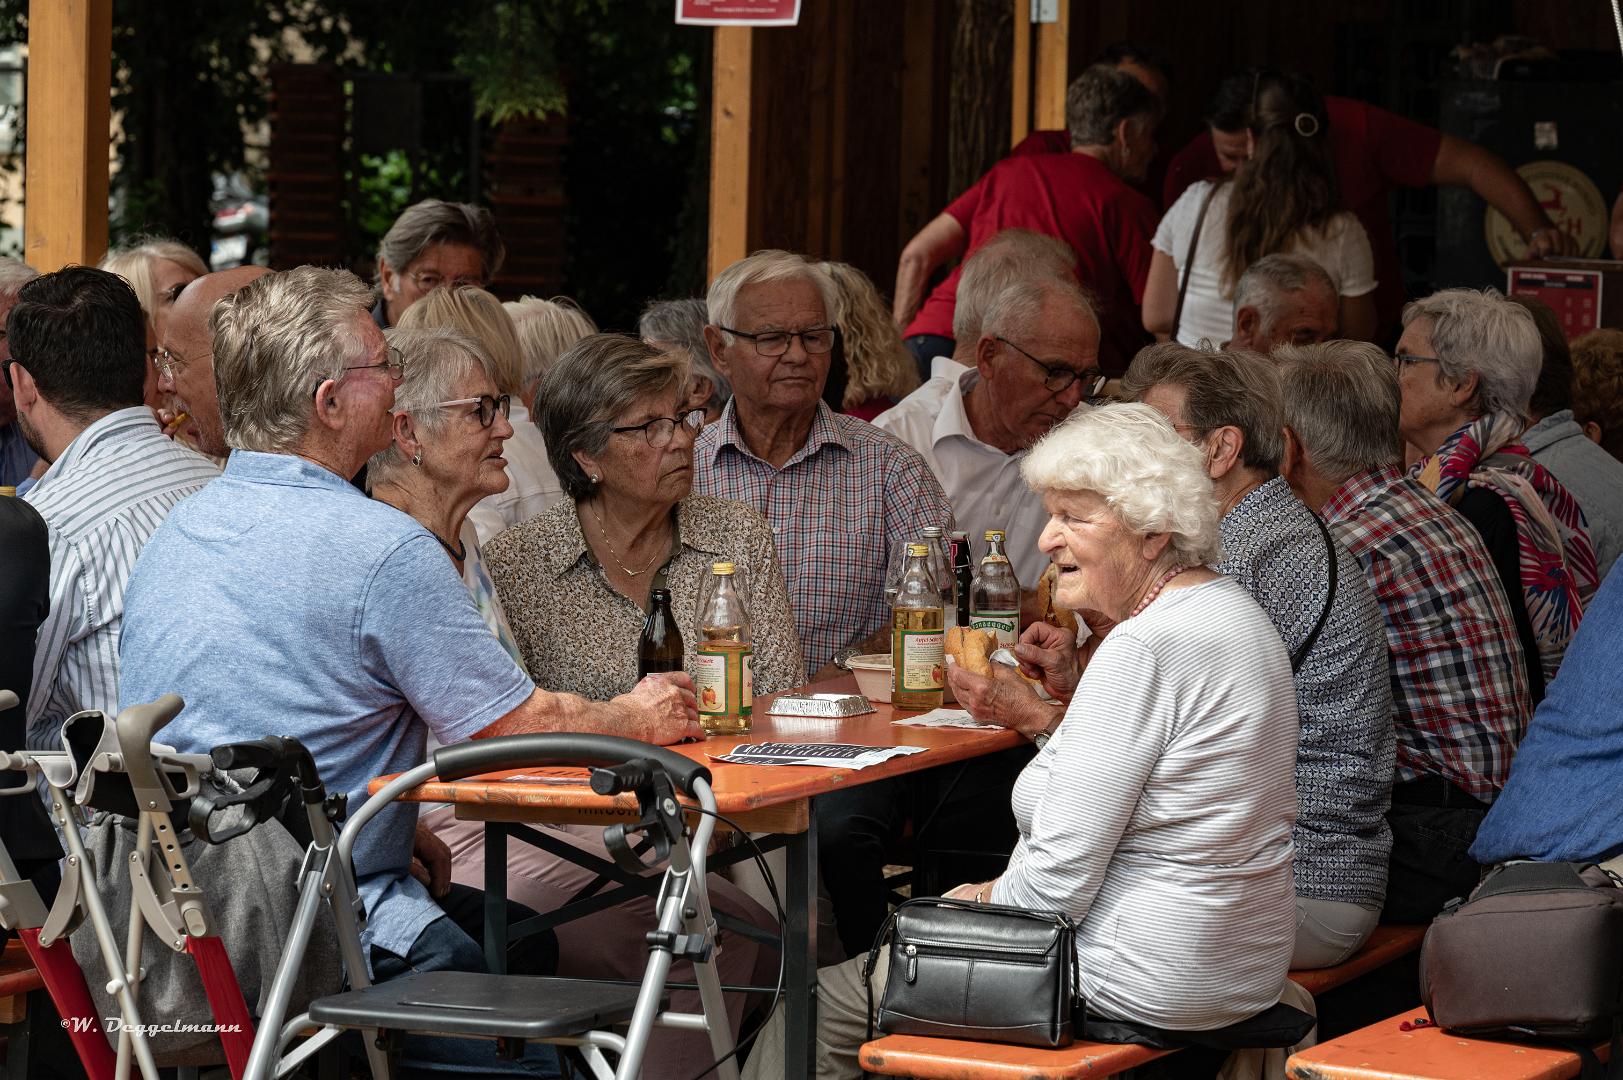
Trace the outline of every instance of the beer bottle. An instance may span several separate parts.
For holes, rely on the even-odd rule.
[[[974,572],[967,532],[955,530],[951,535],[953,551],[953,564],[958,625],[969,626],[973,577]]]
[[[753,694],[751,631],[749,615],[734,582],[734,563],[716,562],[702,596],[698,623],[701,640],[697,646],[693,672],[701,725],[708,735],[744,734],[750,731]]]
[[[930,549],[926,544],[914,543],[907,546],[907,562],[893,608],[892,651],[892,706],[899,709],[926,710],[939,707],[943,701],[945,681],[945,641],[944,614],[939,586],[930,563]]]
[[[957,600],[952,558],[947,546],[944,530],[939,527],[927,526],[922,529],[925,544],[931,549],[929,555],[932,573],[940,590],[946,628],[956,625]]]
[[[1011,647],[1018,642],[1020,631],[1020,594],[1019,583],[1003,550],[1004,533],[1000,530],[987,530],[985,534],[990,549],[972,583],[970,626],[995,634],[998,647]]]
[[[652,590],[649,610],[639,639],[638,650],[638,679],[650,673],[682,671],[684,662],[684,652],[681,634],[671,611],[671,595],[668,589],[658,588]]]

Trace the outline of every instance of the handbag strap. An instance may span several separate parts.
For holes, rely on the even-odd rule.
[[[1214,182],[1202,200],[1198,210],[1183,267],[1175,312],[1170,334],[1171,339],[1176,339],[1181,323],[1181,315],[1184,308],[1192,268],[1205,217],[1210,204],[1222,182]]]
[[[1317,514],[1311,514],[1320,531],[1327,552],[1328,580],[1327,593],[1323,607],[1313,628],[1308,636],[1291,655],[1290,664],[1293,675],[1299,671],[1307,656],[1318,639],[1325,625],[1337,592],[1338,564],[1337,552],[1327,526]]]

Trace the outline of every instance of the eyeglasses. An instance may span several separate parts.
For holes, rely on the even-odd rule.
[[[490,427],[498,410],[504,419],[510,416],[511,396],[504,394],[497,397],[489,395],[443,401],[430,404],[429,408],[451,408],[468,405],[477,405],[477,410],[467,415],[477,415],[482,427]]]
[[[1088,399],[1096,396],[1104,386],[1107,378],[1100,372],[1092,369],[1079,372],[1073,369],[1048,364],[1001,336],[996,336],[996,340],[1020,353],[1045,372],[1044,385],[1047,390],[1056,395],[1065,391],[1079,380],[1083,380],[1083,396]]]
[[[433,270],[414,273],[409,272],[404,275],[412,281],[420,291],[427,292],[446,284],[453,288],[459,288],[465,286],[484,287],[485,282],[482,278],[463,276],[446,278]]]
[[[1393,358],[1395,364],[1400,371],[1407,366],[1420,363],[1440,363],[1440,359],[1435,357],[1428,357],[1412,354],[1396,353]]]
[[[381,370],[397,385],[403,380],[406,369],[406,359],[401,351],[390,344],[387,348],[386,358],[381,362],[374,364],[345,366],[340,368],[335,380],[341,381],[350,371],[370,371]],[[319,393],[320,383],[311,393],[313,397]]]
[[[610,428],[615,433],[642,432],[649,446],[658,449],[668,446],[672,440],[676,426],[679,424],[695,437],[704,425],[705,413],[703,409],[693,409],[682,414],[679,418],[665,417],[654,418],[642,424]]]
[[[799,338],[806,353],[816,355],[828,353],[833,348],[836,332],[833,327],[817,327],[799,331],[765,331],[757,333],[746,332],[717,324],[717,328],[752,342],[758,355],[766,357],[775,357],[785,355],[793,338]]]
[[[161,373],[173,382],[179,373],[190,361],[178,356],[166,347],[160,345],[153,349],[150,354],[155,365]]]

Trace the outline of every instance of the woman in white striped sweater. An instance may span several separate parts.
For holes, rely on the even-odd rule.
[[[1076,684],[1050,687],[1071,696],[1069,707],[1051,732],[1037,732],[1040,751],[1016,783],[1012,801],[1021,836],[1004,872],[992,881],[961,886],[948,895],[1034,909],[1063,911],[1079,920],[1079,973],[1090,1012],[1182,1032],[1211,1029],[1248,1019],[1279,1002],[1296,933],[1291,871],[1297,714],[1288,656],[1270,620],[1240,585],[1205,568],[1218,557],[1218,508],[1200,455],[1154,410],[1136,405],[1111,405],[1072,415],[1031,450],[1021,469],[1052,515],[1039,544],[1059,569],[1056,602],[1111,627]],[[866,1006],[858,959],[819,972],[819,1077],[857,1077]],[[782,1027],[774,1024],[751,1059],[746,1076],[781,1076]],[[988,688],[964,683],[972,698]]]

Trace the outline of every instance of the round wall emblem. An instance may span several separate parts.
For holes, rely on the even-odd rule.
[[[1577,242],[1579,256],[1592,258],[1602,256],[1609,214],[1606,202],[1592,180],[1579,169],[1559,161],[1542,160],[1526,163],[1517,169],[1550,219]],[[1500,267],[1527,256],[1526,241],[1508,219],[1496,209],[1489,207],[1485,217],[1485,239],[1490,252]]]

